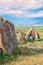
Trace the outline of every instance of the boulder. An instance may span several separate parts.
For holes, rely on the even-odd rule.
[[[2,18],[0,18],[0,48],[10,56],[12,55],[13,51],[15,51],[16,48],[18,44],[18,42],[16,38],[16,35],[14,25],[10,22],[9,21]]]
[[[36,36],[37,37],[35,38],[40,39],[40,35],[37,31]]]
[[[25,38],[27,39],[32,38],[33,41],[35,38],[35,32],[33,28],[30,28],[28,32],[27,33]]]
[[[25,40],[25,33],[22,31],[20,31],[20,40]]]

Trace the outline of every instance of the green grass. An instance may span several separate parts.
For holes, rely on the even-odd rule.
[[[25,45],[27,45],[26,48],[22,48],[22,51],[20,47],[16,48],[16,51],[13,54],[12,56],[8,56],[5,52],[2,52],[2,56],[0,57],[0,65],[3,65],[12,61],[17,62],[19,60],[19,58],[21,55],[26,55],[27,56],[27,55],[30,56],[30,55],[34,55],[34,53],[32,53],[31,48],[30,51],[28,52],[27,46],[28,46],[28,48],[32,46],[32,47],[35,47],[34,45],[38,46],[36,44],[34,44],[34,41],[30,40],[28,42],[29,43],[29,46],[27,45],[27,43]],[[39,42],[43,41],[43,38],[40,39],[40,41],[39,40],[35,40],[35,42],[39,41]],[[26,50],[24,51],[24,50]],[[26,41],[27,42],[27,41]],[[42,44],[42,43],[41,43]]]
[[[22,30],[25,29],[23,30],[28,31],[29,30],[31,26],[15,26],[16,30],[19,29],[17,30]],[[34,26],[35,31],[38,32],[43,32],[43,26]]]
[[[14,52],[12,56],[8,56],[5,52],[2,52],[2,54],[0,58],[0,65],[5,64],[7,62],[14,61],[12,60],[17,61],[18,56],[22,54],[22,50],[19,48],[17,48],[15,52]],[[24,26],[26,27],[22,26],[21,27],[19,26],[15,26],[16,31],[17,29],[22,30],[24,29],[26,32],[28,31],[30,27],[28,26]],[[34,28],[36,32],[43,32],[43,26],[35,26]],[[38,41],[43,43],[43,38],[40,38],[40,40],[36,39],[35,40],[36,43]],[[27,43],[25,44],[30,43],[31,45],[34,41],[33,40],[29,40],[25,42]],[[32,43],[31,43],[31,42],[32,42]]]
[[[4,52],[2,52],[2,54],[0,58],[0,64],[5,64],[5,63],[15,60],[13,61],[17,61],[18,54],[19,56],[21,53],[21,49],[20,48],[16,48],[16,51],[11,55],[13,56],[9,56]]]

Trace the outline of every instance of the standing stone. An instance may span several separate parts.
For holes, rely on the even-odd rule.
[[[37,37],[35,38],[40,39],[40,35],[37,31],[36,36]]]
[[[20,40],[25,40],[25,33],[21,31],[20,32],[21,36],[20,34]]]
[[[33,41],[35,38],[35,32],[33,28],[30,28],[28,32],[27,33],[25,38],[28,40],[30,38],[32,38]]]
[[[13,51],[15,51],[16,48],[18,44],[18,42],[16,38],[15,30],[14,25],[7,20],[5,20],[2,18],[0,18],[0,49],[1,47],[4,52],[6,52],[10,57],[12,55]]]

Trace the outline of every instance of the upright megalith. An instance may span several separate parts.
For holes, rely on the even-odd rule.
[[[1,17],[0,20],[0,49],[1,49],[5,52],[10,56],[12,55],[13,51],[15,51],[16,48],[18,44],[18,42],[16,38],[16,36],[15,29],[13,24],[7,20],[6,20]]]
[[[33,27],[31,28],[30,28],[26,35],[26,39],[32,38],[33,41],[35,38],[35,32]]]
[[[37,31],[36,36],[36,38],[40,40],[40,35]]]

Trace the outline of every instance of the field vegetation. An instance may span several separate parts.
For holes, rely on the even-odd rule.
[[[36,39],[34,41],[30,40],[25,42],[25,43],[24,45],[22,41],[22,45],[21,46],[18,42],[18,46],[16,50],[11,57],[6,54],[7,53],[2,52],[2,56],[0,56],[0,65],[43,65],[43,26],[35,26],[34,28],[36,33],[37,31],[40,35],[40,40]],[[30,27],[26,26],[25,27],[23,26],[15,26],[15,30],[19,29],[20,30],[25,30],[26,34],[27,32],[28,31]]]

